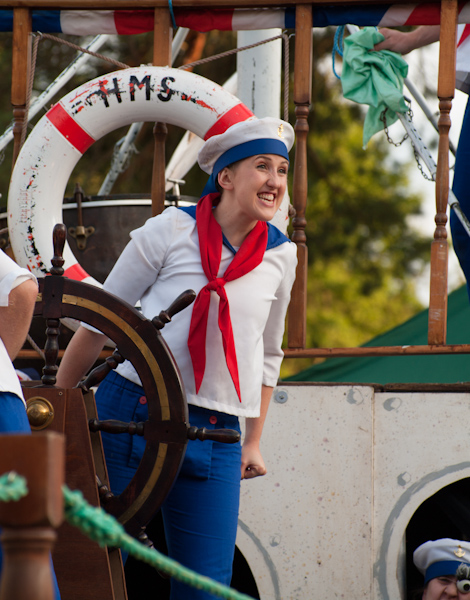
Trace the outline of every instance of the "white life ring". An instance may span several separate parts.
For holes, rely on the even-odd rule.
[[[142,66],[114,72],[85,83],[65,96],[44,115],[29,135],[18,157],[11,179],[8,198],[8,222],[11,245],[17,262],[39,276],[43,276],[49,271],[53,254],[52,235],[54,225],[62,221],[62,204],[67,183],[74,167],[84,152],[97,140],[111,131],[134,122],[165,122],[190,130],[203,139],[224,131],[233,124],[253,116],[252,112],[237,98],[212,81],[186,71],[165,67]],[[67,243],[63,253],[65,275],[73,279],[100,286],[79,264]]]

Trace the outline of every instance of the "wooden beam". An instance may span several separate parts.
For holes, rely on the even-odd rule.
[[[305,231],[306,224],[305,213],[307,201],[308,187],[307,158],[307,139],[309,128],[307,120],[311,102],[312,76],[312,6],[296,6],[296,12],[295,58],[294,73],[294,91],[293,98],[295,105],[296,122],[295,127],[296,138],[294,172],[293,203],[296,213],[292,221],[293,227],[292,239],[297,245],[298,264],[292,294],[288,317],[288,348],[305,348],[306,340],[307,272],[308,255]]]
[[[456,49],[456,34],[458,10],[457,0],[443,0],[441,4],[441,21],[438,90],[440,117],[438,122],[439,136],[438,155],[436,177],[436,214],[435,219],[436,227],[433,241],[431,245],[431,270],[429,316],[428,321],[428,344],[445,344],[447,328],[447,293],[448,271],[448,249],[446,225],[447,221],[447,208],[449,188],[449,130],[451,125],[450,112],[455,91]]]
[[[13,164],[14,166],[21,147],[21,142],[22,132],[26,115],[27,94],[29,82],[31,63],[31,11],[27,8],[15,8],[13,14],[12,58],[12,69],[11,102],[13,110],[13,133],[14,139]]]
[[[110,10],[129,9],[142,9],[146,8],[151,9],[156,7],[168,9],[168,0],[123,0],[9,0],[2,0],[1,4],[2,8],[26,7],[40,9],[50,9],[50,8],[71,10],[76,9],[106,9]],[[193,9],[199,7],[211,8],[218,7],[232,8],[239,7],[253,8],[253,0],[173,0],[172,7],[185,7]],[[294,3],[283,0],[263,0],[260,4],[256,4],[257,7],[284,7],[288,5],[302,4],[307,6],[312,4],[312,0],[299,0]],[[339,3],[344,4],[344,0],[333,0],[322,4],[332,4]],[[403,5],[403,1],[395,3]],[[371,0],[372,5],[376,3]]]
[[[1,0],[2,8],[28,7],[38,9],[64,9],[71,10],[86,9],[90,10],[97,9],[119,10],[130,9],[137,9],[168,8],[168,0],[131,0]],[[172,0],[173,8],[270,8],[305,5],[306,6],[350,5],[376,6],[380,3],[375,0],[363,0],[359,2],[355,0],[295,0],[265,0],[255,3],[251,0]],[[386,4],[397,5],[415,5],[416,2],[400,0],[390,0]],[[429,24],[424,15],[416,24]]]
[[[460,345],[420,345],[398,346],[362,347],[322,348],[285,349],[284,354],[286,358],[318,358],[361,357],[384,356],[408,356],[412,355],[417,356],[444,355],[470,354],[470,344],[462,344]]]
[[[156,122],[153,129],[154,139],[154,151],[151,192],[152,208],[152,216],[156,216],[164,210],[165,194],[165,177],[166,155],[165,148],[168,130],[166,124],[161,122]]]
[[[152,177],[151,195],[152,203],[152,216],[159,214],[164,210],[165,192],[165,170],[166,160],[165,145],[168,131],[165,123],[156,123],[153,130],[154,136],[154,155]],[[171,66],[172,40],[172,36],[173,30],[168,5],[164,8],[156,8],[154,16],[154,37],[153,64],[157,66]]]
[[[156,66],[171,66],[173,28],[167,3],[164,8],[156,8],[154,12],[154,36],[153,59],[153,64]]]

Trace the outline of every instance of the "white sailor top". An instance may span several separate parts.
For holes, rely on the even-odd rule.
[[[13,289],[28,279],[36,280],[34,275],[14,262],[14,261],[0,249],[0,306],[6,307],[9,303],[9,295],[12,289]],[[23,395],[19,379],[3,342],[0,337],[0,392],[8,392],[16,394],[24,401]]]
[[[281,348],[286,313],[297,265],[296,246],[274,226],[268,224],[268,244],[261,264],[243,277],[227,283],[225,287],[229,302],[241,386],[241,402],[238,398],[226,364],[221,335],[218,325],[218,308],[219,298],[215,292],[211,294],[206,344],[206,368],[200,391],[196,394],[193,370],[187,343],[192,310],[192,305],[174,316],[161,332],[178,364],[189,404],[240,416],[251,417],[260,416],[261,385],[276,386],[283,355]],[[168,306],[183,290],[192,289],[197,293],[208,283],[202,268],[195,215],[196,206],[186,208],[169,207],[161,215],[151,218],[140,228],[131,233],[131,239],[104,283],[104,289],[134,305],[140,300],[143,315],[151,319]],[[225,272],[236,251],[225,238],[218,277]],[[141,384],[131,363],[127,361],[116,368],[119,374],[136,383]]]

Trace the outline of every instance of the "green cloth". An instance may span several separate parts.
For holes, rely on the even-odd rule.
[[[470,381],[470,354],[448,354],[450,355],[383,356],[352,358],[331,358],[321,363],[313,365],[295,375],[285,379],[286,381],[305,382],[311,381],[322,382],[342,382],[387,384],[392,383],[457,383]],[[427,345],[428,319],[428,310],[424,310],[399,326],[373,339],[363,346],[384,346]],[[447,344],[468,344],[470,337],[470,306],[466,285],[448,295]]]
[[[370,105],[365,119],[363,134],[363,147],[365,148],[372,135],[384,129],[380,116],[387,107],[386,120],[388,126],[398,119],[396,113],[405,113],[408,109],[403,96],[403,82],[407,75],[408,65],[399,54],[388,50],[372,51],[374,46],[386,38],[373,27],[365,27],[344,39],[343,64],[341,79],[344,97],[359,103]]]

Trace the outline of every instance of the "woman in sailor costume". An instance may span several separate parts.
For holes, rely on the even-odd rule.
[[[244,446],[208,441],[189,442],[180,473],[162,508],[169,555],[184,565],[225,584],[230,585],[238,517],[240,481],[266,474],[266,469],[260,450],[260,439],[273,388],[276,384],[283,356],[281,348],[285,318],[297,262],[295,244],[268,222],[276,215],[286,191],[290,149],[294,140],[293,128],[281,119],[268,118],[243,121],[206,141],[198,156],[199,166],[211,177],[197,206],[188,208],[170,207],[131,233],[131,239],[104,284],[105,289],[133,305],[140,300],[143,314],[151,319],[186,289],[191,288],[198,294],[195,303],[175,316],[162,333],[180,368],[188,402],[190,423],[198,427],[239,429],[239,417],[246,418]],[[146,420],[146,402],[135,369],[126,361],[107,376],[97,391],[96,400],[100,419],[116,419],[136,422]],[[132,477],[144,451],[145,441],[137,436],[115,436],[102,434],[112,491],[120,494]],[[103,346],[103,336],[82,325],[69,344],[58,373],[58,386],[73,387],[94,362]],[[212,596],[172,580],[171,600],[205,600]]]

